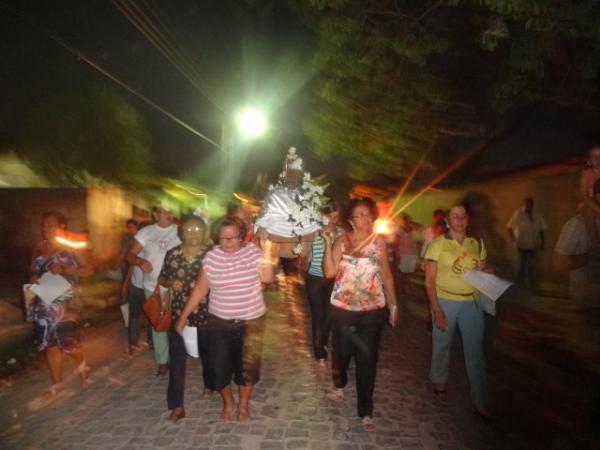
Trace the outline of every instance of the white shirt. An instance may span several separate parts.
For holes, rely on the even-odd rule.
[[[532,218],[526,213],[524,205],[515,211],[509,221],[507,227],[512,230],[515,237],[517,249],[534,249],[541,244],[540,233],[546,230],[546,224],[542,216],[534,212],[532,214]]]
[[[173,224],[165,228],[159,227],[157,223],[143,228],[135,235],[135,240],[139,242],[143,248],[139,255],[140,257],[149,261],[152,265],[152,271],[148,273],[143,273],[143,288],[147,291],[152,291],[155,289],[164,260],[167,251],[181,243],[177,233],[177,225]]]
[[[569,271],[569,297],[573,300],[575,300],[591,306],[598,306],[598,300],[600,300],[600,268],[596,261],[590,261],[586,265]],[[583,215],[577,214],[567,221],[563,226],[560,232],[554,251],[560,255],[569,256],[586,254],[590,249],[592,245],[587,232]],[[600,232],[600,223],[597,222],[598,228]]]

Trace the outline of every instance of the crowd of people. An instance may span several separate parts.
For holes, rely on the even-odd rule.
[[[375,429],[373,395],[375,386],[380,342],[385,322],[394,327],[398,321],[398,294],[401,302],[411,274],[421,267],[425,275],[425,293],[430,305],[432,340],[430,378],[433,395],[446,398],[450,352],[457,327],[460,332],[473,409],[486,423],[491,420],[488,404],[484,348],[484,311],[479,302],[480,294],[463,276],[474,269],[492,273],[483,237],[469,234],[469,210],[459,203],[446,210],[434,210],[430,226],[425,227],[402,215],[390,244],[373,230],[379,212],[371,199],[352,199],[343,209],[336,201],[323,208],[324,225],[294,263],[305,279],[305,292],[311,315],[313,356],[317,364],[331,368],[332,385],[327,398],[336,401],[343,401],[351,359],[355,361],[357,413],[366,432]],[[183,335],[192,329],[202,367],[204,393],[218,392],[222,400],[221,420],[249,420],[252,389],[260,379],[262,344],[266,307],[263,295],[265,286],[275,281],[276,268],[280,263],[269,234],[262,228],[255,230],[251,215],[239,207],[230,208],[227,215],[209,226],[204,218],[188,214],[177,221],[170,207],[160,205],[153,210],[154,223],[143,226],[130,219],[116,265],[124,274],[123,295],[129,306],[128,353],[139,352],[143,304],[149,296],[169,292],[171,324],[169,331],[158,331],[148,326],[159,377],[168,374],[167,405],[172,422],[185,417],[184,399],[187,350]],[[63,355],[73,358],[82,380],[91,373],[82,351],[76,308],[71,288],[49,303],[36,295],[30,303],[38,350],[45,354],[52,381],[49,396],[61,390]],[[571,271],[573,291],[590,285],[589,252],[597,247],[598,216],[589,217],[600,204],[600,147],[590,150],[590,167],[581,177],[582,203],[576,216],[565,225],[556,244],[553,261],[556,269]],[[30,270],[32,285],[47,273],[64,277],[71,285],[90,271],[85,252],[63,246],[55,237],[68,226],[64,215],[49,211],[42,216],[42,239],[34,248]],[[516,281],[527,286],[535,282],[534,259],[537,249],[544,246],[546,223],[527,196],[506,225],[521,258]],[[424,233],[420,250],[415,242],[415,234]],[[238,387],[236,410],[232,380]]]

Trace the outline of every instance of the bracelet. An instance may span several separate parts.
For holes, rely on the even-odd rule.
[[[268,264],[274,266],[278,263],[268,258],[263,258],[259,260],[260,265],[261,264],[264,265]]]

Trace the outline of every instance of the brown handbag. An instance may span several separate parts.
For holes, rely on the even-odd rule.
[[[171,327],[172,319],[167,299],[162,299],[160,292],[160,287],[158,284],[154,291],[146,300],[143,306],[143,309],[154,329],[158,332],[162,332],[169,331]],[[170,291],[164,296],[170,298]]]

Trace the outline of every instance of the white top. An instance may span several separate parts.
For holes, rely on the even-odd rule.
[[[596,306],[598,292],[600,292],[600,278],[598,275],[600,269],[596,261],[590,260],[586,265],[569,271],[569,297],[573,300],[583,302],[590,305]],[[586,254],[590,249],[592,245],[588,234],[583,216],[578,214],[570,219],[563,225],[554,249],[556,253],[566,256],[581,255]],[[597,220],[597,225],[600,232],[600,224]]]
[[[265,229],[271,234],[288,238],[307,235],[321,229],[321,224],[315,221],[308,210],[296,211],[298,207],[294,197],[303,195],[298,192],[282,188],[274,191],[267,197],[263,212],[256,222],[255,228],[257,229],[261,227]],[[297,218],[297,221],[290,221],[290,214]]]
[[[515,211],[507,224],[507,228],[511,229],[515,237],[517,249],[534,249],[541,244],[540,233],[546,230],[546,224],[542,216],[533,211],[531,220],[525,211],[525,207],[523,206]]]
[[[159,227],[157,223],[143,228],[135,235],[135,240],[139,242],[143,248],[139,256],[147,260],[151,263],[153,268],[150,273],[143,273],[143,279],[142,286],[145,290],[152,291],[155,289],[164,260],[167,251],[181,243],[177,233],[177,225],[173,224],[165,228]]]
[[[131,282],[133,286],[139,288],[143,288],[143,272],[139,266],[134,264],[132,272]]]

